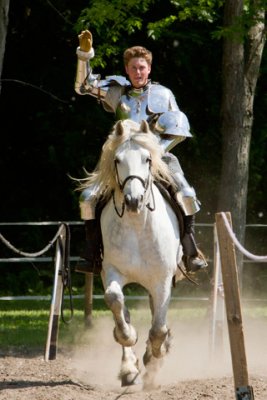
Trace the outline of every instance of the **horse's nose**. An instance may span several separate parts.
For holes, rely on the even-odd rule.
[[[133,197],[129,194],[125,195],[125,203],[128,211],[134,212],[138,212],[140,209],[141,205],[143,201],[143,195],[141,195],[137,197]]]

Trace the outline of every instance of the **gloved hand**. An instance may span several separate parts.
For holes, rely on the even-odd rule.
[[[93,38],[91,33],[89,30],[85,30],[80,33],[80,35],[78,35],[79,41],[80,50],[85,52],[89,52],[91,50],[93,42]]]

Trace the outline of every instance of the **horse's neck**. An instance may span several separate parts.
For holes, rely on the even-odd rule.
[[[162,195],[156,185],[152,184],[152,191],[148,190],[146,201],[140,213],[130,213],[125,209],[120,218],[119,218],[114,206],[112,198],[107,209],[109,215],[108,220],[108,224],[112,224],[116,220],[117,229],[121,224],[122,232],[131,232],[140,238],[148,237],[161,235],[165,232],[172,232],[174,229],[176,238],[179,238],[179,228],[177,218],[171,207]],[[123,197],[120,192],[116,193],[116,207],[121,214]]]

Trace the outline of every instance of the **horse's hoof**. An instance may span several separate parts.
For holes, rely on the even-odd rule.
[[[138,339],[137,333],[133,326],[131,325],[128,326],[129,331],[126,334],[121,331],[116,327],[115,327],[113,331],[114,339],[120,344],[125,347],[131,347],[135,345]]]
[[[144,384],[142,389],[144,389],[142,390],[148,392],[150,391],[159,390],[161,389],[161,385],[160,384],[150,383],[148,384]]]
[[[161,387],[161,385],[156,383],[156,378],[155,374],[150,374],[147,372],[146,372],[143,377],[143,385],[142,390],[144,391],[148,391],[159,390]]]
[[[141,377],[139,372],[137,373],[132,373],[125,375],[121,377],[121,385],[122,387],[129,386],[137,385],[142,383]]]

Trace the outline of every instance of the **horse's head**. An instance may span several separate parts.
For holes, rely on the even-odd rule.
[[[116,192],[116,199],[123,197],[123,205],[130,211],[138,214],[145,204],[149,207],[148,198],[150,194],[151,184],[153,180],[164,180],[172,185],[173,181],[166,163],[162,159],[163,151],[159,143],[157,136],[150,130],[147,122],[143,120],[140,124],[130,120],[123,120],[116,123],[103,146],[101,156],[98,164],[93,173],[90,174],[80,188],[85,188],[92,185],[99,188],[99,192],[103,199],[109,199],[114,192]]]
[[[142,121],[140,126],[132,121],[120,121],[116,124],[115,133],[118,137],[126,136],[127,138],[117,149],[115,153],[114,162],[117,182],[124,197],[124,201],[127,211],[135,213],[139,213],[146,202],[147,198],[147,193],[150,189],[152,180],[151,171],[152,156],[149,150],[146,146],[142,146],[142,137],[149,134],[153,135],[150,131],[149,127],[146,121]],[[129,128],[131,131],[131,135],[129,135]]]

